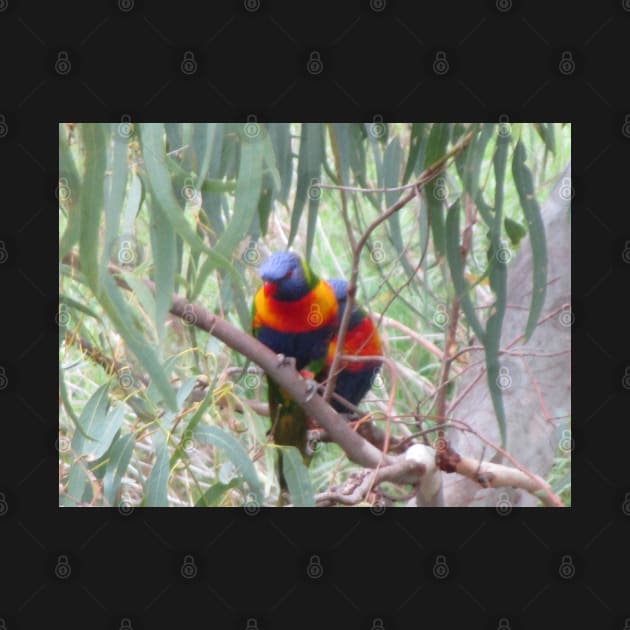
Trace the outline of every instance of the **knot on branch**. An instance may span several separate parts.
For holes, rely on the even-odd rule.
[[[452,473],[456,471],[457,464],[461,461],[461,456],[451,448],[449,443],[445,442],[442,448],[439,448],[436,453],[436,465],[439,470],[448,473]]]

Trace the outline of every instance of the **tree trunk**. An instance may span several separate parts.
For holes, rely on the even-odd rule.
[[[546,297],[538,325],[526,345],[522,341],[530,306],[532,286],[532,254],[528,235],[524,238],[517,253],[508,267],[507,306],[501,336],[501,373],[507,386],[503,392],[507,432],[506,451],[528,470],[545,478],[548,474],[559,444],[570,444],[571,338],[571,262],[570,207],[571,185],[569,164],[563,171],[541,210],[546,236],[548,260]],[[447,415],[467,423],[476,431],[496,444],[500,443],[499,430],[488,387],[483,351],[472,351],[469,355],[469,365],[477,365],[465,371],[458,381],[458,392],[470,391],[457,403],[457,394]],[[523,491],[512,489],[485,489],[473,481],[451,474],[444,477],[444,493],[447,506],[494,506],[498,505],[529,506],[538,504],[536,498]],[[471,434],[451,428],[449,438],[454,449],[462,455],[511,465],[499,454]]]

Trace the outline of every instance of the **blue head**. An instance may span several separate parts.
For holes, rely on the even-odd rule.
[[[259,275],[264,282],[264,291],[266,296],[272,296],[275,300],[290,301],[299,299],[308,293],[315,284],[317,279],[306,266],[298,255],[292,252],[276,252],[263,261],[258,270]]]
[[[326,280],[333,290],[338,303],[338,319],[341,323],[344,314],[347,300],[348,282],[343,279],[335,278],[334,279]],[[349,329],[351,329],[359,323],[363,318],[364,314],[355,303],[353,306],[349,324]]]
[[[347,295],[348,283],[344,279],[334,278],[327,281],[333,290],[340,307],[345,306]]]

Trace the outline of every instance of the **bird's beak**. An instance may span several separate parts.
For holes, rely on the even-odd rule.
[[[277,289],[277,286],[275,282],[268,281],[264,283],[263,288],[265,297],[269,297],[274,295]]]

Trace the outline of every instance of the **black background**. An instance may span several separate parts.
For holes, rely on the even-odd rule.
[[[232,628],[249,629],[341,627],[391,630],[408,627],[484,628],[630,628],[628,573],[630,561],[630,478],[627,445],[630,393],[622,379],[630,365],[627,303],[630,269],[622,254],[630,240],[628,192],[630,129],[623,127],[630,113],[630,1],[601,2],[584,8],[576,2],[472,1],[461,7],[454,3],[352,2],[210,2],[206,14],[193,2],[159,4],[146,1],[36,3],[0,0],[0,146],[2,203],[0,209],[2,315],[0,367],[0,628]],[[125,114],[133,121],[166,120],[314,120],[457,121],[462,120],[569,121],[573,123],[573,393],[573,509],[517,511],[503,517],[494,510],[261,510],[119,510],[59,509],[57,481],[57,238],[57,122],[120,119]],[[194,54],[194,73],[184,74],[181,64],[188,50]],[[443,580],[434,577],[437,558],[449,568]],[[181,571],[186,556],[193,556],[194,571]],[[446,63],[435,73],[437,53]]]

